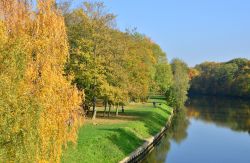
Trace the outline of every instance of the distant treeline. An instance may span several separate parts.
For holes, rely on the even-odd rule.
[[[229,96],[242,97],[246,98],[250,98],[250,60],[242,58],[238,58],[230,61],[221,63],[209,62],[205,62],[196,66],[190,70],[191,83],[191,87],[189,91],[190,94],[203,94],[208,95]]]

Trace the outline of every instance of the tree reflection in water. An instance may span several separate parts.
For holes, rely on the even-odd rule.
[[[250,101],[234,98],[217,97],[201,96],[195,96],[188,100],[186,105],[186,109],[181,109],[175,112],[175,116],[173,117],[172,124],[165,137],[161,141],[159,145],[151,152],[143,162],[150,163],[156,163],[165,162],[167,159],[169,151],[171,147],[171,141],[173,141],[178,144],[179,144],[188,137],[187,132],[189,124],[189,119],[197,119],[203,121],[207,123],[211,123],[215,124],[220,127],[224,127],[232,129],[233,131],[242,132],[247,132],[250,136]]]
[[[177,143],[181,143],[187,136],[187,128],[189,124],[189,122],[186,115],[186,110],[184,109],[180,109],[176,111],[175,110],[175,114],[172,120],[172,123],[166,135],[161,141],[157,147],[151,152],[143,162],[148,163],[156,163],[165,162],[166,159],[166,155],[170,149],[170,140],[172,140],[176,142]]]
[[[191,98],[190,98],[188,102],[187,103],[187,115],[191,118],[193,118],[201,120],[207,122],[215,123],[217,126],[226,127],[231,129],[235,131],[239,131],[248,132],[250,135],[250,101],[248,100],[239,99],[235,98],[216,97],[202,96],[196,96]]]

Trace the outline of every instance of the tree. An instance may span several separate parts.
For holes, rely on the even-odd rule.
[[[113,14],[105,12],[105,7],[103,3],[95,2],[97,3],[84,3],[84,6],[66,14],[65,13],[65,18],[70,46],[70,52],[71,54],[65,70],[67,74],[74,74],[74,78],[73,83],[76,83],[78,88],[85,91],[85,104],[88,108],[93,106],[93,97],[104,99],[106,104],[109,100],[113,105],[117,105],[120,103],[126,103],[130,100],[139,101],[146,99],[152,89],[162,93],[168,86],[171,80],[171,72],[169,64],[167,62],[166,55],[157,44],[153,43],[149,38],[135,31],[121,32],[115,28],[115,17]],[[158,85],[154,87],[154,89],[152,85]],[[156,76],[156,69],[158,74]]]
[[[169,87],[171,86],[172,82],[172,75],[171,66],[169,64],[165,63],[160,63],[156,65],[155,81],[158,88],[159,89],[157,89],[160,94],[164,94]]]
[[[173,59],[171,63],[172,70],[173,74],[173,84],[171,88],[167,91],[167,98],[170,99],[170,103],[173,107],[177,109],[181,109],[184,105],[186,100],[187,100],[187,92],[189,88],[189,80],[188,67],[186,63],[179,59]]]
[[[106,46],[111,40],[109,33],[109,27],[114,16],[111,14],[107,14],[101,13],[103,7],[103,3],[84,3],[84,8],[77,9],[72,12],[65,15],[67,30],[70,46],[70,51],[71,55],[69,60],[67,64],[66,71],[67,74],[75,74],[74,82],[80,90],[84,89],[86,96],[86,104],[88,107],[93,106],[94,98],[102,96],[108,96],[111,92],[111,88],[107,80],[105,66],[105,57],[110,59],[109,54],[110,50],[108,46]]]
[[[0,26],[1,43],[0,58],[0,78],[1,82],[0,87],[0,110],[1,114],[0,119],[0,162],[59,162],[62,151],[62,146],[66,145],[67,141],[71,141],[75,142],[77,135],[77,130],[81,121],[80,115],[81,93],[75,87],[70,84],[70,77],[64,75],[64,66],[68,56],[68,49],[67,38],[65,29],[64,20],[60,13],[56,8],[53,0],[44,1],[40,0],[37,1],[37,7],[32,6],[31,2],[24,0],[18,0],[10,1],[4,0],[0,2],[0,14],[1,19]]]

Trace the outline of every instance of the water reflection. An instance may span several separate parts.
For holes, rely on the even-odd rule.
[[[250,101],[239,99],[228,98],[208,97],[203,96],[199,97],[197,96],[189,99],[184,110],[182,109],[176,112],[172,122],[172,124],[165,138],[163,138],[161,142],[147,157],[143,162],[152,163],[171,162],[175,163],[182,162],[201,162],[205,163],[214,162],[250,162],[249,151],[250,153],[250,138],[248,134],[250,135]]]
[[[248,132],[250,135],[250,101],[244,100],[242,99],[226,98],[210,97],[202,96],[200,96],[195,97],[191,97],[187,103],[187,109],[188,107],[187,115],[191,118],[199,119],[204,121],[206,122],[210,122],[214,123],[219,126],[226,127],[230,128],[235,131],[239,131]]]
[[[172,120],[172,123],[166,135],[161,141],[159,145],[155,148],[143,162],[148,163],[158,163],[165,162],[166,158],[166,155],[170,149],[170,139],[171,139],[177,143],[179,144],[180,143],[187,137],[187,128],[189,124],[189,122],[186,115],[186,110],[184,109],[178,109],[180,110],[176,111],[174,116]]]

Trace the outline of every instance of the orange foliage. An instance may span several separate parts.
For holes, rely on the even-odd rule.
[[[199,71],[193,68],[190,68],[188,74],[189,72],[189,79],[191,80],[195,77],[199,75]]]

